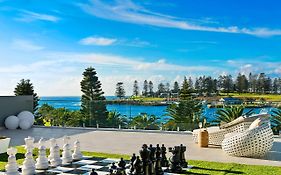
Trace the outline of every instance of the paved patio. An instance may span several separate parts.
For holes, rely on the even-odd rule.
[[[164,143],[167,147],[181,144],[187,145],[188,149],[186,155],[187,160],[200,160],[222,162],[232,162],[244,164],[263,165],[281,166],[281,137],[275,137],[275,141],[272,149],[263,159],[245,158],[228,156],[223,152],[221,148],[212,147],[206,148],[200,148],[197,144],[193,143],[191,133],[183,133],[175,132],[171,133],[165,132],[140,132],[116,130],[117,131],[109,130],[106,131],[101,129],[97,130],[95,129],[61,128],[34,127],[28,130],[0,130],[0,135],[4,135],[10,137],[12,146],[23,145],[25,137],[30,136],[34,137],[37,141],[42,137],[48,139],[53,138],[57,138],[60,146],[63,144],[62,139],[63,135],[70,135],[72,143],[77,139],[81,142],[81,149],[85,151],[102,152],[107,153],[126,154],[130,155],[133,153],[137,153],[143,143],[151,144]]]

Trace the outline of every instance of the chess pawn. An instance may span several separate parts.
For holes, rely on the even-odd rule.
[[[15,156],[17,152],[17,149],[15,148],[8,148],[7,151],[8,156],[9,154],[8,161],[8,162],[6,166],[5,167],[6,173],[4,174],[9,175],[19,175],[18,166],[17,162],[16,161],[16,156]]]
[[[27,152],[25,155],[25,159],[23,163],[22,170],[22,175],[31,175],[35,174],[35,161],[33,160],[33,156],[32,152]]]
[[[80,143],[78,140],[74,142],[74,151],[72,155],[73,160],[78,160],[82,159],[83,156],[80,150]]]
[[[63,150],[62,155],[62,164],[64,164],[64,165],[72,162],[72,153],[71,148],[69,143],[70,137],[66,136],[65,136],[63,140],[64,140]]]
[[[54,167],[55,167],[61,164],[62,162],[61,158],[60,157],[60,149],[58,145],[57,144],[55,139],[51,139],[51,141],[50,154],[48,158],[51,166]]]
[[[53,154],[53,150],[56,144],[56,140],[53,138],[51,138],[50,141],[50,155],[48,156],[48,160],[51,161],[53,159],[54,155]]]
[[[39,151],[38,158],[36,160],[36,165],[35,163],[36,169],[43,170],[48,169],[49,165],[47,156],[46,155],[46,147],[44,145],[44,141],[42,137],[39,141],[39,149],[38,147]]]

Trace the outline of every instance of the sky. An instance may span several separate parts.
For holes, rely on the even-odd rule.
[[[106,95],[114,95],[116,83],[120,81],[124,82],[126,95],[131,95],[134,80],[139,81],[140,88],[144,80],[153,81],[155,91],[159,82],[174,84],[174,81],[182,81],[184,76],[195,78],[202,75],[208,75],[214,77],[225,74],[231,74],[235,77],[240,72],[247,75],[251,72],[258,73],[263,72],[272,77],[280,77],[281,73],[281,13],[280,9],[281,1],[277,0],[257,0],[253,1],[237,0],[146,0],[71,0],[54,0],[50,1],[34,0],[0,0],[0,95],[13,95],[13,91],[19,79],[30,79],[39,96],[74,96],[81,95],[80,83],[83,71],[90,66],[94,67],[102,84],[102,88]]]

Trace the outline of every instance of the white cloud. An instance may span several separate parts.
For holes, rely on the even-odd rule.
[[[39,20],[43,21],[56,22],[60,20],[60,18],[52,15],[39,13],[34,12],[26,10],[20,10],[21,12],[20,17],[19,17],[15,19],[20,21],[27,22],[31,22]]]
[[[18,50],[27,51],[38,51],[44,49],[44,47],[42,46],[37,45],[32,42],[28,40],[20,39],[15,39],[14,41],[13,39],[12,46],[13,48]]]
[[[210,23],[199,22],[196,22],[196,20],[188,19],[190,20],[182,20],[175,17],[162,14],[148,10],[145,8],[136,4],[129,0],[123,1],[118,1],[113,5],[104,3],[99,0],[92,0],[90,4],[79,4],[80,7],[86,12],[97,17],[101,18],[130,23],[147,25],[161,27],[182,29],[183,30],[189,30],[204,31],[213,32],[234,33],[238,33],[258,36],[261,37],[266,37],[270,36],[281,35],[281,29],[271,29],[262,27],[258,28],[241,28],[237,26],[227,26],[229,27],[221,26],[214,27],[206,26]]]
[[[85,45],[93,45],[104,46],[108,46],[113,44],[118,40],[114,38],[97,37],[86,37],[88,38],[84,38],[80,40],[80,44]]]
[[[168,63],[163,59],[159,59],[158,61],[153,62],[136,60],[136,58],[130,58],[114,55],[95,53],[88,53],[84,54],[78,53],[56,53],[52,55],[54,56],[58,56],[62,58],[73,59],[80,62],[97,64],[104,65],[108,65],[122,67],[129,68],[138,71],[191,71],[189,72],[196,71],[212,71],[218,69],[218,68],[207,66],[200,66],[202,65],[194,66],[186,66]]]

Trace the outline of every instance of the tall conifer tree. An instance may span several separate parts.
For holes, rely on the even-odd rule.
[[[100,81],[98,79],[97,74],[94,68],[90,67],[83,72],[83,80],[80,82],[82,94],[81,103],[81,111],[85,119],[86,123],[86,125],[91,126],[95,124],[102,124],[106,121],[107,113],[105,98],[103,95],[104,93],[102,90]]]

